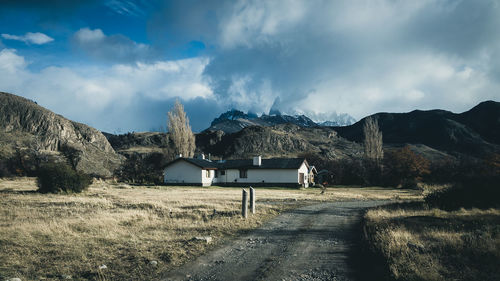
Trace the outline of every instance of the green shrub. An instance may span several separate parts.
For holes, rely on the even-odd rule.
[[[71,168],[68,164],[62,163],[49,163],[51,164],[46,164],[40,167],[38,171],[37,184],[39,188],[38,191],[42,193],[58,193],[62,192],[69,193],[78,193],[83,191],[91,184],[92,180],[90,176],[80,172],[77,172]]]

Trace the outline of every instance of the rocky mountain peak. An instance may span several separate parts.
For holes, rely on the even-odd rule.
[[[237,132],[249,126],[262,126],[267,127],[276,125],[289,123],[297,125],[301,127],[335,126],[343,126],[353,124],[356,120],[347,114],[335,115],[335,120],[318,123],[314,121],[306,115],[290,115],[282,114],[279,110],[272,108],[268,115],[263,113],[260,117],[256,114],[250,112],[246,113],[240,110],[232,109],[222,114],[211,122],[211,126],[205,130],[212,131],[222,130],[226,133],[232,133]]]

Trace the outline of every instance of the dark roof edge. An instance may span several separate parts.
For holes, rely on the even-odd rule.
[[[189,161],[189,158],[178,158],[166,164],[163,169],[164,169],[182,160],[190,164],[200,168],[203,169],[213,170],[224,169],[224,170],[231,169],[238,169],[237,167],[233,168],[219,167],[211,167],[203,166],[199,164],[194,161]],[[271,159],[300,159],[302,160],[301,164],[297,167],[295,168],[265,168],[268,169],[298,169],[304,162],[309,171],[310,166],[305,158],[302,158],[298,157],[296,158],[268,158]],[[243,166],[240,168],[249,169],[263,169],[256,166],[251,165],[253,166]],[[218,164],[222,164],[224,163],[213,162],[214,166],[217,166]],[[248,161],[250,159],[234,159],[237,160],[246,160]]]
[[[166,164],[163,169],[167,168],[169,166],[173,165],[173,164],[178,162],[182,160],[190,164],[198,167],[204,169],[215,170],[218,168],[212,167],[205,167],[194,162],[187,160],[189,159],[183,158],[178,158]]]

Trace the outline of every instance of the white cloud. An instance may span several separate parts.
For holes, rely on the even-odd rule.
[[[100,119],[112,108],[118,107],[122,110],[133,105],[138,100],[148,100],[152,103],[160,102],[178,97],[185,102],[198,98],[211,98],[213,94],[206,79],[202,75],[203,71],[209,60],[205,58],[198,58],[170,61],[159,61],[152,63],[138,63],[133,65],[115,64],[108,67],[102,67],[82,66],[73,68],[65,67],[47,67],[38,72],[30,70],[23,56],[18,54],[12,49],[2,49],[0,53],[0,79],[1,91],[9,92],[25,96],[52,110],[69,118],[95,124],[103,123]]]
[[[25,68],[27,64],[24,58],[24,57],[19,56],[16,54],[16,50],[12,49],[2,49],[0,52],[0,62],[2,62],[0,66],[5,72],[9,73],[14,74],[18,71]]]
[[[135,42],[122,35],[111,35],[107,36],[101,29],[96,29],[82,28],[75,33],[73,37],[73,43],[81,50],[90,56],[97,59],[118,63],[125,63],[123,62],[133,63],[139,61],[150,61],[155,57],[155,53],[149,45]]]
[[[83,43],[84,42],[94,42],[104,40],[105,36],[101,29],[98,29],[92,30],[88,28],[82,28],[75,33],[75,38],[79,41]]]
[[[417,54],[394,55],[390,64],[385,66],[384,71],[373,68],[343,76],[341,78],[328,80],[318,85],[315,92],[292,106],[303,105],[306,109],[318,112],[327,112],[334,108],[343,112],[347,112],[359,119],[365,116],[368,111],[373,113],[382,111],[397,112],[410,111],[414,109],[434,109],[438,108],[452,110],[458,112],[464,111],[482,101],[489,99],[495,99],[495,90],[499,85],[487,79],[487,73],[479,69],[474,69],[466,64],[464,60],[453,57],[428,53]],[[371,62],[377,65],[382,65],[383,61]]]
[[[239,0],[230,10],[230,16],[223,18],[219,25],[221,45],[228,48],[243,46],[249,47],[256,44],[270,41],[272,37],[281,32],[293,29],[294,25],[300,22],[304,17],[307,11],[307,2],[295,0],[272,1],[260,0],[245,1]]]
[[[328,1],[236,1],[230,8],[218,9],[219,23],[217,27],[219,35],[214,37],[221,48],[212,59],[205,72],[212,79],[215,93],[221,100],[232,101],[243,110],[250,109],[256,111],[255,105],[260,105],[260,112],[268,111],[276,97],[280,97],[280,112],[312,112],[319,115],[331,112],[348,113],[359,119],[369,114],[381,111],[401,112],[416,109],[429,109],[440,108],[460,112],[468,109],[480,102],[489,99],[498,99],[498,89],[500,85],[499,67],[500,41],[493,35],[500,27],[500,7],[489,1],[441,1],[437,0],[407,1],[378,0],[370,1],[352,1],[348,0]]]
[[[12,91],[18,91],[25,81],[29,80],[29,75],[24,71],[27,65],[27,63],[24,58],[24,57],[17,55],[15,49],[2,49],[0,52],[0,83],[1,87],[0,91],[5,91],[12,88]]]
[[[106,108],[113,104],[131,103],[137,95],[157,102],[175,96],[212,100],[220,107],[236,107],[257,112],[267,112],[277,97],[281,100],[279,111],[294,113],[306,112],[325,117],[334,112],[351,114],[358,119],[379,111],[403,111],[438,108],[456,111],[463,111],[486,99],[497,99],[500,85],[500,37],[494,36],[500,28],[500,6],[494,1],[447,1],[433,0],[411,1],[376,0],[317,0],[311,1],[287,0],[175,1],[162,6],[148,25],[148,34],[161,50],[149,45],[138,43],[120,34],[108,34],[100,29],[83,28],[75,33],[73,39],[74,46],[92,58],[110,63],[108,66],[75,68],[47,68],[37,73],[27,70],[24,58],[6,50],[2,56],[6,63],[1,69],[0,85],[23,94],[28,87],[48,94],[55,91],[62,100],[68,94],[70,105],[75,99],[91,108]],[[184,46],[192,40],[202,40],[211,59],[197,58],[188,60],[166,61],[159,58],[180,46]],[[105,4],[119,14],[136,15],[150,8],[129,0],[107,0]]]
[[[234,107],[252,111],[258,113],[266,113],[277,96],[279,92],[272,88],[271,82],[267,79],[263,79],[255,83],[254,78],[249,76],[232,75],[227,98],[219,101],[219,103],[229,107]]]
[[[20,36],[7,34],[3,34],[1,35],[4,39],[21,41],[26,43],[29,44],[35,44],[40,45],[48,43],[53,41],[54,39],[42,33],[38,32],[35,33],[29,32],[24,35]]]
[[[148,64],[146,63],[138,63],[134,65],[115,65],[110,70],[112,76],[116,77],[117,84],[121,80],[132,81],[135,88],[141,89],[143,95],[147,96],[154,99],[163,99],[175,97],[181,97],[186,100],[198,97],[206,98],[212,95],[212,92],[208,85],[208,81],[203,76],[203,71],[209,60],[205,58],[195,58],[173,61],[160,61]]]

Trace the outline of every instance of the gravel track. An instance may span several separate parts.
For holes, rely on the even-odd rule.
[[[164,280],[366,280],[380,280],[370,272],[376,262],[372,263],[360,250],[362,246],[360,235],[361,229],[360,225],[362,211],[366,208],[384,204],[388,201],[352,201],[315,204],[286,212],[270,221],[261,227],[218,248],[177,269],[169,272],[164,276]]]

